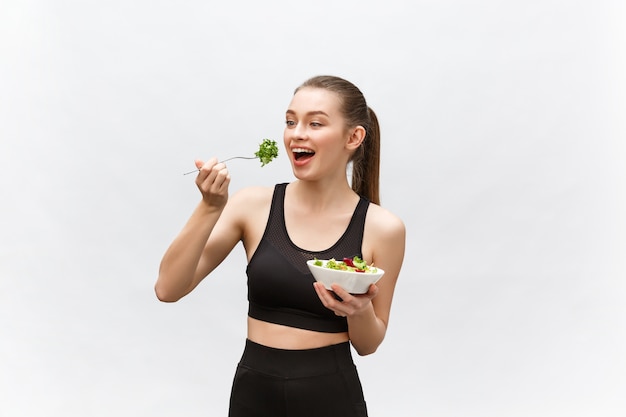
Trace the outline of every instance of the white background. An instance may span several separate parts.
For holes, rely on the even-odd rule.
[[[241,247],[189,296],[175,304],[158,303],[152,290],[161,256],[200,198],[191,176],[180,175],[193,168],[193,159],[252,154],[264,136],[281,142],[285,110],[294,88],[311,75],[334,73],[358,84],[379,116],[382,129],[382,204],[403,218],[408,230],[406,262],[397,287],[387,339],[374,355],[356,358],[372,417],[626,416],[625,189],[626,12],[623,1],[559,0],[502,1],[422,0],[284,2],[0,0],[0,416],[226,416],[231,379],[244,342],[246,309],[245,258]],[[282,156],[262,169],[256,161],[231,161],[232,191],[248,185],[268,185],[293,179],[287,159]]]

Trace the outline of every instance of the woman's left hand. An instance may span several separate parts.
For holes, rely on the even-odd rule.
[[[351,294],[340,286],[336,284],[331,285],[332,291],[325,288],[324,284],[315,281],[314,287],[321,301],[325,307],[331,310],[338,316],[347,317],[358,314],[367,310],[370,305],[372,300],[378,292],[378,288],[375,284],[371,284],[366,293],[362,294]],[[335,293],[341,300],[337,299],[334,295]]]

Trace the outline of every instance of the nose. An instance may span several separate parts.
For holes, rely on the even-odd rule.
[[[306,127],[307,126],[301,123],[297,123],[291,130],[292,134],[292,138],[298,140],[302,140],[306,139],[307,132]]]

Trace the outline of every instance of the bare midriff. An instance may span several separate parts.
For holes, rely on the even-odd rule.
[[[347,332],[337,333],[326,333],[291,327],[263,321],[248,317],[248,339],[256,343],[274,348],[295,350],[310,349],[328,346],[348,341],[349,337]]]

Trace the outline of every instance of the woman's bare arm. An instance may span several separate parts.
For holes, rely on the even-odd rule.
[[[155,285],[155,292],[160,301],[173,302],[178,300],[193,290],[205,276],[220,264],[241,238],[241,228],[237,226],[236,217],[230,214],[227,203],[230,178],[226,167],[214,158],[204,163],[197,160],[196,164],[200,170],[196,183],[202,194],[202,199],[181,231],[171,244],[164,255],[160,265],[158,278]],[[216,227],[219,221],[220,226]]]
[[[323,285],[316,283],[315,287],[324,305],[339,315],[346,316],[348,321],[349,335],[352,344],[359,355],[367,355],[375,352],[384,339],[388,325],[393,295],[404,257],[405,247],[405,227],[402,221],[391,213],[376,206],[372,206],[367,214],[373,218],[368,227],[366,222],[366,234],[364,238],[364,258],[385,271],[384,275],[376,284],[371,286],[366,294],[358,295],[351,295],[339,286],[333,286],[333,290],[343,301],[336,300],[330,292],[325,289]]]

